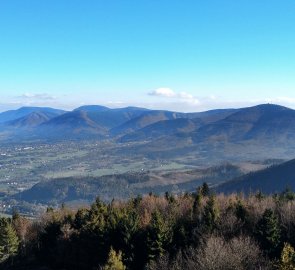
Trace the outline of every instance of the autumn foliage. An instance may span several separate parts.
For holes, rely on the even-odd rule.
[[[173,195],[168,193],[163,196],[156,196],[152,194],[124,201],[113,201],[107,204],[98,198],[88,209],[71,210],[66,207],[59,209],[50,209],[40,218],[31,221],[16,214],[12,219],[1,219],[0,252],[2,262],[1,269],[40,269],[97,269],[148,269],[152,270],[161,269],[207,269],[294,269],[295,225],[295,197],[285,193],[265,197],[262,193],[250,195],[246,197],[241,194],[223,195],[213,195],[205,185],[192,194]],[[5,246],[4,241],[10,244],[10,249]]]

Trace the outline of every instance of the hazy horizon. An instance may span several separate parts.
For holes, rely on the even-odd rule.
[[[93,103],[86,104],[82,104],[77,106],[69,107],[62,107],[54,106],[46,106],[48,105],[41,106],[43,105],[39,106],[38,105],[34,106],[26,105],[26,104],[14,107],[9,108],[5,110],[0,110],[0,113],[12,110],[17,110],[22,108],[31,107],[42,108],[46,107],[68,111],[71,111],[83,106],[104,106],[110,109],[117,109],[130,107],[134,107],[147,109],[152,110],[164,110],[171,111],[188,113],[210,111],[210,110],[227,109],[237,109],[250,107],[267,104],[277,105],[286,107],[291,109],[295,109],[290,106],[288,106],[281,104],[266,102],[263,103],[241,104],[240,103],[241,106],[218,107],[209,108],[192,111],[186,110],[172,110],[168,108],[158,107],[154,105],[144,104],[148,106],[140,106],[132,105],[125,104],[125,107],[123,104],[119,104],[116,106],[112,105],[110,106],[107,104],[91,104]]]

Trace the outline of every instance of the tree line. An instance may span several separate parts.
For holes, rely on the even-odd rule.
[[[191,194],[174,195],[167,192],[163,197],[152,194],[123,201],[114,200],[110,203],[106,203],[97,198],[91,207],[72,210],[63,205],[60,209],[48,208],[46,214],[35,220],[30,220],[15,213],[12,218],[0,218],[0,269],[82,269],[120,270],[125,269],[167,270],[188,269],[212,270],[219,269],[277,269],[284,270],[295,269],[295,194],[287,188],[283,193],[265,197],[261,192],[247,196],[242,194],[214,195],[206,183]]]

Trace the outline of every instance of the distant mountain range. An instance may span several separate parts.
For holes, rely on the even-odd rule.
[[[290,109],[282,106],[266,104],[253,107],[240,109],[240,110],[219,121],[204,126],[197,130],[193,137],[196,141],[206,137],[207,138],[218,137],[227,140],[245,140],[261,138],[262,139],[285,139],[292,138],[295,130],[295,110]]]
[[[229,193],[242,191],[246,193],[259,190],[266,193],[280,192],[288,186],[295,189],[295,110],[282,106],[270,104],[264,104],[246,108],[214,110],[192,113],[184,113],[161,110],[150,110],[145,108],[131,107],[113,109],[97,105],[82,106],[72,111],[66,111],[50,108],[24,107],[17,110],[8,111],[0,114],[0,142],[53,142],[67,140],[94,140],[96,146],[98,140],[109,146],[107,156],[112,155],[114,162],[123,166],[127,163],[136,160],[153,162],[159,164],[164,160],[168,160],[173,164],[192,164],[201,168],[206,168],[226,161],[234,165],[229,171],[219,170],[218,183],[214,174],[202,179],[207,181],[215,186],[217,192]],[[174,191],[176,187],[181,191],[190,190],[198,184],[200,180],[194,174],[190,174],[188,182],[174,184],[160,185],[167,178],[157,175],[150,176],[148,184],[139,183],[133,184],[129,183],[129,172],[122,181],[116,176],[101,177],[99,181],[90,177],[88,188],[92,191],[87,195],[78,194],[80,189],[79,179],[74,180],[72,189],[67,190],[67,199],[91,199],[99,188],[108,198],[115,194],[119,193],[122,198],[129,192],[139,193],[145,193],[149,191],[162,192],[166,190]],[[291,160],[291,161],[257,172],[240,176],[245,172],[234,166],[253,161],[262,161],[266,159]],[[56,195],[54,189],[50,190],[51,181],[39,184],[21,195],[31,197],[49,191],[48,200],[59,198],[57,201],[65,199],[63,193]],[[63,183],[59,190],[66,190],[69,182],[67,178],[60,182],[54,182],[55,187]],[[187,174],[183,173],[176,176],[183,180]],[[155,189],[151,188],[150,183],[155,183]],[[118,190],[113,192],[115,185]]]
[[[11,121],[20,119],[28,116],[33,113],[43,113],[53,115],[51,116],[55,117],[64,113],[65,111],[62,110],[45,107],[22,107],[22,108],[15,110],[11,110],[4,112],[0,113],[0,123],[8,123]]]
[[[183,114],[178,113],[166,112],[161,112],[157,111],[153,114],[142,116],[132,120],[127,123],[123,124],[123,128],[129,127],[129,132],[121,132],[127,134],[122,137],[120,141],[127,141],[150,140],[160,138],[163,136],[167,136],[182,133],[183,135],[187,134],[188,135],[197,130],[201,127],[208,124],[216,122],[223,119],[239,110],[229,109],[223,110],[213,110],[204,112]],[[144,124],[142,120],[148,118],[149,123],[144,122]],[[130,125],[131,122],[134,125]]]
[[[278,105],[264,104],[258,106],[236,109],[215,110],[193,113],[183,113],[160,110],[151,110],[143,108],[132,107],[113,109],[97,105],[82,106],[70,112],[49,108],[25,107],[15,110],[0,113],[0,140],[25,141],[26,139],[51,140],[73,139],[77,140],[96,139],[102,140],[111,138],[119,143],[134,142],[140,142],[145,143],[135,150],[152,154],[159,154],[166,155],[185,153],[202,146],[202,150],[205,154],[214,148],[226,152],[230,152],[233,145],[236,150],[242,143],[244,148],[247,143],[252,146],[265,147],[264,151],[279,150],[290,151],[295,142],[295,110]],[[290,149],[286,149],[286,145],[291,145]]]
[[[37,111],[30,113],[30,114],[20,118],[6,122],[7,126],[23,128],[24,127],[35,127],[47,122],[51,119],[56,117],[60,115],[60,113],[49,112],[43,111]]]

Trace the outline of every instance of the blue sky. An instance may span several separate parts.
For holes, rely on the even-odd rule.
[[[0,110],[27,105],[47,105],[69,109],[82,104],[102,104],[114,107],[132,105],[187,111],[197,111],[213,108],[245,106],[265,102],[279,103],[295,108],[295,34],[295,0],[210,0],[204,1],[192,0],[140,0],[94,0],[52,0],[48,1],[32,0],[2,0],[0,4]]]

